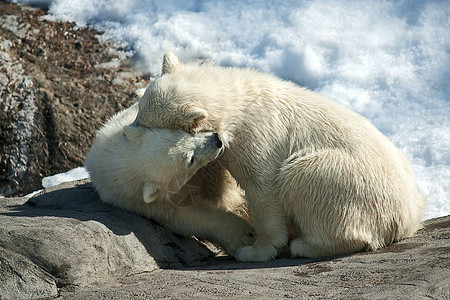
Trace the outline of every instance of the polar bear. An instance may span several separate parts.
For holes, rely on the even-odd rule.
[[[348,254],[363,250],[376,249],[410,236],[419,228],[425,201],[418,191],[410,163],[404,155],[366,119],[347,108],[323,96],[271,75],[248,69],[207,65],[201,66],[181,63],[175,53],[167,52],[163,60],[162,76],[149,85],[139,104],[139,111],[134,126],[182,129],[192,132],[218,131],[226,146],[225,153],[219,159],[244,190],[252,215],[257,237],[254,245],[241,247],[236,254],[238,261],[265,261],[275,258],[278,249],[288,242],[288,227],[292,225],[295,231],[294,239],[289,243],[292,256],[313,258]]]
[[[171,230],[182,235],[193,235],[215,241],[233,256],[238,248],[252,244],[254,240],[254,230],[250,223],[242,190],[238,186],[227,170],[213,160],[222,153],[223,146],[216,133],[206,132],[193,135],[179,130],[136,128],[128,125],[136,118],[138,107],[136,104],[112,117],[98,132],[92,147],[85,160],[85,164],[92,181],[102,200],[113,205],[139,214],[155,220]]]

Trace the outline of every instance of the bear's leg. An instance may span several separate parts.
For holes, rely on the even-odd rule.
[[[298,238],[290,241],[290,249],[292,257],[300,257],[313,258],[328,257],[340,255],[344,255],[353,253],[365,250],[372,250],[371,246],[367,243],[360,241],[356,241],[352,242],[348,241],[345,245],[340,245],[324,244],[317,246],[312,245],[302,238]]]
[[[345,254],[363,250],[375,231],[371,225],[373,221],[369,212],[367,202],[361,195],[370,194],[364,184],[363,175],[357,174],[371,171],[360,170],[362,164],[358,164],[351,155],[337,149],[328,149],[306,154],[300,152],[295,153],[284,162],[277,179],[279,186],[281,201],[289,218],[296,225],[300,238],[294,239],[290,243],[291,256],[314,258]],[[356,190],[360,193],[351,193]]]
[[[211,208],[194,206],[189,208],[183,207],[174,207],[172,203],[167,202],[165,203],[159,203],[153,206],[146,215],[173,231],[182,235],[194,235],[199,238],[203,238],[210,239],[220,244],[227,252],[230,256],[235,256],[237,250],[246,245],[251,245],[255,239],[254,227],[245,219],[233,213]]]
[[[327,252],[311,245],[303,239],[302,238],[299,238],[295,239],[290,242],[290,246],[291,256],[294,257],[298,257],[317,258],[326,256],[330,255]]]
[[[236,254],[236,259],[242,262],[255,261],[268,261],[275,258],[279,249],[287,244],[288,236],[287,218],[283,208],[272,192],[264,194],[265,193],[252,193],[252,188],[246,188],[246,196],[252,215],[257,238],[255,243],[250,246],[246,246],[239,249]]]

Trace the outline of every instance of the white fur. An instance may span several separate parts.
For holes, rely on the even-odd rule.
[[[194,235],[200,238],[206,238],[217,242],[225,248],[230,255],[234,255],[237,249],[254,241],[252,227],[246,219],[246,208],[242,193],[228,172],[216,162],[212,162],[220,154],[222,147],[216,135],[210,132],[192,135],[184,131],[164,129],[149,129],[129,125],[136,117],[138,108],[136,104],[111,118],[99,131],[92,147],[86,158],[86,165],[93,183],[102,200],[113,205],[149,217],[182,235]]]
[[[294,256],[317,257],[346,254],[366,249],[376,249],[410,236],[419,228],[425,199],[419,194],[410,164],[403,154],[365,118],[329,99],[289,82],[283,81],[274,76],[247,69],[182,64],[169,53],[170,58],[165,63],[176,62],[169,66],[163,66],[163,75],[148,87],[139,105],[139,111],[136,123],[144,126],[183,129],[193,132],[217,130],[227,146],[225,153],[220,159],[245,191],[252,214],[257,237],[255,244],[241,248],[237,254],[237,259],[243,261],[263,261],[275,258],[278,249],[288,242],[288,224],[293,223],[295,230],[295,238],[289,245]],[[191,117],[194,110],[196,118]]]

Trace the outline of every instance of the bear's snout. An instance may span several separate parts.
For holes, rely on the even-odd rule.
[[[218,134],[219,133],[213,133],[213,137],[215,141],[217,148],[222,148],[223,144]]]

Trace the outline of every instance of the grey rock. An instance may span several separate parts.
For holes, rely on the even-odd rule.
[[[0,201],[0,299],[32,299],[59,295],[65,299],[249,299],[309,298],[325,299],[450,299],[450,216],[425,221],[424,228],[413,237],[376,251],[358,253],[353,255],[317,260],[280,257],[273,261],[262,263],[239,263],[227,256],[222,255],[217,249],[192,237],[181,237],[165,229],[152,221],[134,214],[114,208],[101,202],[88,179],[64,184],[44,191],[32,198],[6,198]]]
[[[203,261],[214,253],[202,243],[193,238],[187,238],[176,235],[148,219],[112,207],[102,202],[88,180],[66,183],[54,188],[47,190],[32,198],[7,198],[0,202],[0,282],[0,294],[2,299],[29,298],[56,296],[59,289],[65,291],[73,291],[116,281],[139,274],[149,273],[161,268],[170,268],[193,264]]]
[[[158,270],[150,274],[142,274],[132,278],[127,278],[126,284],[118,288],[111,285],[73,293],[63,294],[66,299],[154,299],[281,299],[289,298],[298,299],[450,299],[450,216],[427,221],[424,228],[414,237],[376,251],[360,253],[343,257],[320,260],[279,258],[274,261],[263,263],[238,263],[228,258],[213,258],[206,266],[164,270]]]
[[[42,268],[37,265],[29,258],[2,246],[0,249],[0,299],[34,299],[54,296],[58,294],[57,286],[54,277]]]

